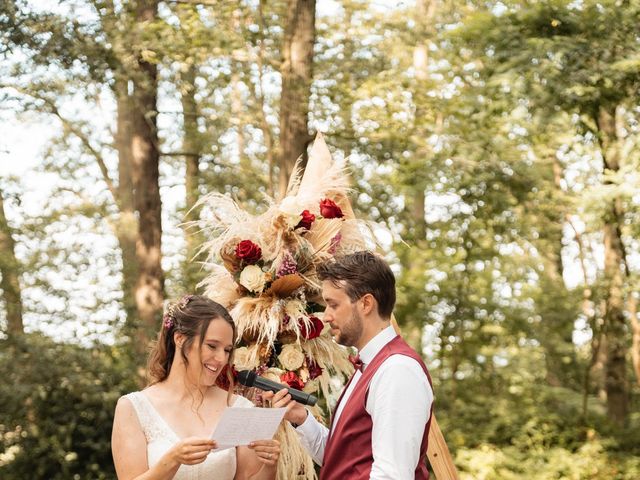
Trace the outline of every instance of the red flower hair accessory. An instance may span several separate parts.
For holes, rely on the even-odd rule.
[[[171,329],[176,323],[175,313],[177,308],[181,310],[185,308],[190,300],[194,297],[194,295],[188,294],[182,297],[176,304],[171,304],[167,307],[167,311],[163,316],[163,327],[167,330]]]

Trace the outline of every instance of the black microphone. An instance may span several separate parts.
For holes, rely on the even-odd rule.
[[[317,402],[317,398],[312,395],[276,382],[267,379],[257,375],[254,371],[244,370],[237,373],[238,382],[247,387],[255,387],[262,390],[271,391],[275,393],[286,387],[293,400],[305,405],[314,406]]]

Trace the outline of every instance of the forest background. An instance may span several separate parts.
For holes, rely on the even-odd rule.
[[[194,290],[207,271],[196,251],[204,239],[179,225],[204,213],[192,208],[206,192],[226,192],[251,211],[262,211],[266,194],[280,199],[296,158],[303,157],[316,132],[323,132],[335,158],[346,158],[352,175],[352,203],[357,216],[385,227],[380,242],[397,275],[399,296],[395,315],[408,341],[422,352],[434,378],[437,417],[462,479],[640,479],[640,329],[637,307],[640,278],[640,2],[619,0],[464,1],[264,0],[3,0],[0,4],[0,165],[0,444],[0,476],[4,479],[115,479],[109,447],[113,409],[118,396],[141,386],[146,348],[159,324],[164,301]],[[47,131],[46,146],[34,160],[19,157],[23,148],[8,139],[18,128],[29,143]],[[36,164],[18,176],[8,174],[26,161]]]

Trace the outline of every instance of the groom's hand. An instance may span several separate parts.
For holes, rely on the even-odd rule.
[[[271,401],[272,407],[281,408],[286,407],[287,409],[284,418],[296,426],[302,424],[306,420],[308,413],[307,409],[301,404],[293,400],[287,389],[283,387],[283,389],[274,394],[273,392],[263,392],[263,398]]]
[[[248,446],[249,449],[253,450],[260,461],[269,466],[276,466],[280,455],[280,442],[276,440],[273,439],[269,440],[263,440],[251,442]]]

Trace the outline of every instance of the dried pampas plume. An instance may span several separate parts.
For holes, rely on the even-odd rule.
[[[206,254],[205,268],[210,272],[201,284],[206,295],[224,305],[229,311],[237,325],[238,351],[238,364],[255,370],[258,374],[323,397],[328,408],[336,402],[342,383],[353,371],[346,349],[334,342],[321,321],[323,308],[316,268],[336,255],[362,249],[365,245],[367,225],[355,219],[347,197],[349,190],[349,181],[344,162],[334,162],[322,136],[318,133],[303,173],[298,163],[290,180],[286,198],[279,201],[266,197],[266,212],[253,216],[227,196],[215,193],[205,196],[199,203],[202,212],[198,227],[207,240],[199,251]],[[285,422],[277,434],[282,450],[278,467],[278,480],[302,479],[311,480],[316,478],[312,460],[299,443],[298,434]],[[313,414],[324,421],[330,412],[314,408]],[[255,393],[254,401],[260,402],[259,394],[249,388],[248,394]]]

